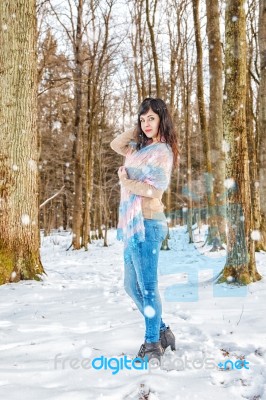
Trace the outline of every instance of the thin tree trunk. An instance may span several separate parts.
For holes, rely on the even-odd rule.
[[[139,40],[139,44],[140,50],[139,48],[140,62],[140,72],[141,84],[141,88],[142,100],[144,100],[147,96],[146,84],[145,80],[144,67],[144,40],[144,36],[145,32],[143,27],[142,26],[142,15],[144,0],[140,0],[140,11],[138,28],[138,32],[137,32]]]
[[[159,68],[158,58],[155,40],[154,29],[155,14],[156,12],[157,0],[154,1],[153,8],[153,13],[152,20],[151,22],[150,13],[150,4],[149,0],[146,0],[146,16],[148,28],[150,36],[152,53],[156,83],[156,95],[157,97],[161,97],[161,86]]]
[[[0,79],[0,127],[0,141],[1,145],[0,154],[0,284],[17,281],[24,279],[33,279],[40,280],[40,275],[44,273],[40,258],[39,247],[40,247],[39,228],[38,162],[37,131],[37,48],[36,5],[34,0],[22,0],[18,2],[14,0],[6,2],[0,2],[0,64],[1,68]],[[17,16],[10,23],[11,15]]]
[[[76,34],[76,39],[74,43],[75,69],[74,74],[75,100],[75,113],[74,132],[75,138],[73,150],[73,158],[75,165],[75,172],[74,183],[75,191],[74,198],[73,221],[73,237],[72,241],[73,249],[81,249],[81,243],[80,239],[82,231],[82,181],[82,152],[83,148],[82,143],[82,123],[81,119],[82,99],[82,61],[81,56],[82,34],[82,22],[83,4],[83,0],[79,0],[78,9],[77,27]]]
[[[193,0],[193,11],[195,34],[196,45],[197,53],[197,92],[200,124],[202,136],[203,143],[204,163],[204,172],[206,183],[207,198],[209,219],[208,224],[209,222],[208,242],[209,244],[213,243],[214,239],[219,238],[219,233],[217,223],[217,219],[215,215],[215,203],[213,189],[212,174],[211,161],[210,142],[205,107],[204,94],[203,73],[202,46],[200,29],[199,14],[199,0]]]
[[[186,67],[186,71],[183,70],[184,75],[186,72],[186,77],[187,78],[183,77],[183,107],[185,114],[185,128],[186,152],[187,182],[188,199],[187,200],[187,229],[189,236],[189,243],[193,243],[192,224],[193,205],[192,198],[192,173],[191,150],[191,104],[190,106],[192,83],[192,77],[193,73],[189,78],[189,67],[187,63]],[[187,43],[186,45],[186,52],[188,55]]]
[[[67,173],[67,168],[66,163],[64,163],[63,168],[63,177],[65,189],[66,189],[63,194],[62,208],[63,208],[62,212],[63,224],[63,229],[66,230],[67,230],[68,226],[68,209],[67,192],[66,194],[69,181],[66,179]]]
[[[251,231],[255,231],[255,235],[259,233],[261,223],[260,204],[260,198],[258,176],[258,167],[256,147],[255,138],[254,126],[253,111],[253,95],[251,83],[250,75],[249,71],[251,67],[251,58],[249,61],[249,67],[247,73],[246,109],[247,131],[248,157],[249,161],[250,181],[251,205],[252,203],[251,214]],[[255,247],[257,241],[252,240],[252,242]],[[252,236],[254,238],[254,232]]]

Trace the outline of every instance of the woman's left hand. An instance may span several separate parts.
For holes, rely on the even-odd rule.
[[[122,180],[124,178],[128,178],[127,172],[126,171],[126,167],[124,166],[120,166],[118,170],[118,175],[120,180]]]

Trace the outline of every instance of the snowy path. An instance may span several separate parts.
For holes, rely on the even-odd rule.
[[[110,370],[88,368],[89,362],[96,357],[122,357],[122,353],[134,357],[143,341],[144,323],[143,318],[123,289],[123,274],[122,243],[115,240],[115,229],[109,233],[109,248],[102,248],[102,241],[95,242],[88,252],[66,251],[71,237],[58,235],[42,239],[42,258],[47,275],[43,282],[27,281],[0,286],[0,398],[11,400],[23,399],[80,400],[94,399],[117,400],[124,399],[175,400],[197,399],[201,400],[244,399],[254,400],[266,399],[266,341],[265,304],[266,300],[265,279],[249,286],[246,292],[221,286],[213,292],[213,286],[210,279],[219,272],[224,263],[224,254],[213,254],[188,244],[183,228],[171,230],[170,251],[161,251],[159,270],[160,291],[163,304],[163,320],[170,325],[176,336],[177,352],[166,351],[165,364],[160,368],[141,371],[124,369],[115,374]],[[244,368],[224,371],[216,365],[230,358],[233,362],[244,356],[249,363],[249,369]],[[258,254],[257,258],[259,272],[265,276],[266,268],[266,254]],[[205,359],[211,359],[213,364],[209,370]],[[87,365],[81,365],[81,360],[88,361]],[[150,391],[149,397],[144,395]],[[186,285],[187,278],[190,284]]]

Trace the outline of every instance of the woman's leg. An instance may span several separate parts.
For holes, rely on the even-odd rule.
[[[144,219],[145,231],[145,242],[140,242],[136,248],[132,249],[131,255],[136,274],[137,281],[143,298],[143,312],[146,326],[145,341],[150,343],[159,341],[160,333],[160,327],[164,331],[166,327],[161,319],[162,309],[161,300],[158,288],[158,281],[157,274],[159,254],[161,244],[167,233],[167,223],[163,221]]]
[[[133,300],[144,317],[145,317],[144,310],[144,302],[143,298],[142,293],[139,286],[135,269],[132,258],[132,253],[133,249],[128,248],[124,249],[124,288],[127,293]],[[167,327],[161,317],[160,324],[160,331],[164,331]]]
[[[127,293],[133,300],[137,306],[140,312],[143,314],[143,298],[137,280],[137,278],[131,255],[131,251],[129,247],[127,247],[124,251],[124,286],[125,290]]]

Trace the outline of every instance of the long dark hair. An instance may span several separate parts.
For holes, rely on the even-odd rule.
[[[152,138],[148,138],[142,130],[140,120],[140,116],[146,114],[150,109],[159,116],[160,120],[159,126],[160,142],[166,143],[170,145],[172,149],[173,153],[173,164],[175,168],[178,164],[178,146],[176,132],[175,132],[171,116],[164,101],[159,98],[145,98],[141,104],[138,111],[138,117],[137,126],[135,130],[135,137],[137,144],[135,149],[139,150],[152,142]]]

